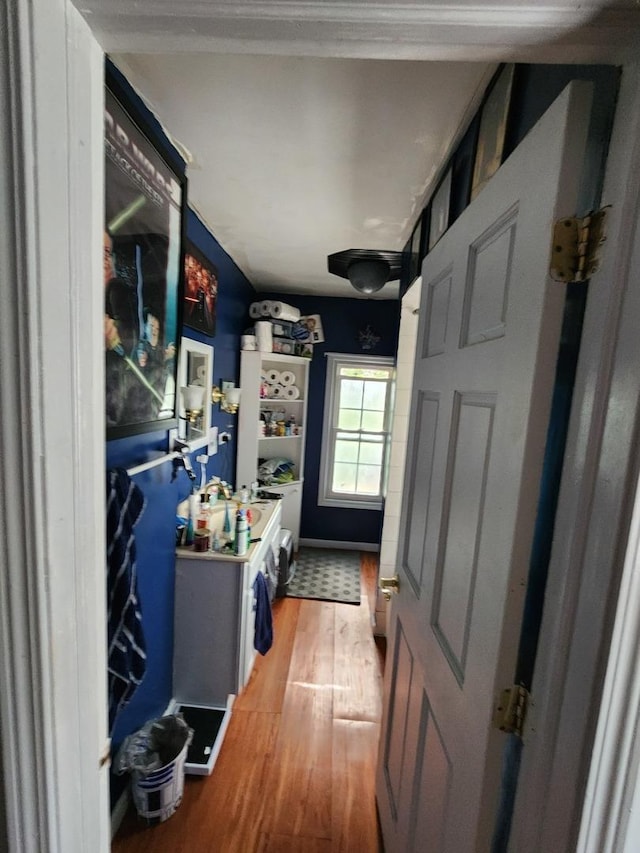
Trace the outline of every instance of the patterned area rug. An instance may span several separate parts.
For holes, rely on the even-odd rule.
[[[292,597],[331,601],[359,605],[361,596],[360,575],[360,552],[334,549],[312,548],[300,548],[296,560],[296,571],[287,589],[287,596]]]

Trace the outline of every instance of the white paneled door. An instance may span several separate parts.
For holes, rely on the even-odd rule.
[[[590,100],[589,85],[574,82],[559,98],[425,260],[397,565],[400,585],[391,610],[383,719],[378,766],[377,795],[386,853],[473,853],[490,850],[498,802],[504,735],[491,725],[498,693],[513,682],[566,287],[548,279],[552,224],[557,217],[574,214],[585,144]]]

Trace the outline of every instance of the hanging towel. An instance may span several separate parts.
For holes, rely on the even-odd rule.
[[[120,467],[107,473],[107,566],[108,685],[109,703],[109,729],[111,733],[118,712],[128,703],[143,677],[146,669],[146,649],[142,624],[142,616],[137,591],[136,568],[136,551],[134,529],[144,509],[145,501],[143,493],[133,482],[125,470]]]
[[[273,642],[272,614],[267,581],[262,571],[258,571],[253,584],[253,588],[256,600],[255,607],[255,622],[254,647],[261,655],[265,655],[271,647]]]

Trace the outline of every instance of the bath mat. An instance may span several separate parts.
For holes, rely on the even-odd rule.
[[[303,547],[297,554],[295,574],[287,588],[286,596],[291,597],[321,600],[359,605],[361,596],[360,577],[360,553],[356,551]]]

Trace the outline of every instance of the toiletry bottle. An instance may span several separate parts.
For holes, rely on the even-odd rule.
[[[242,485],[240,492],[240,499],[242,504],[245,505],[249,503],[250,499],[250,494],[249,490],[246,485]]]
[[[236,515],[235,550],[236,555],[241,556],[247,553],[247,532],[248,528],[246,514],[244,510],[239,505]]]
[[[209,506],[206,493],[203,492],[200,496],[200,502],[198,515],[196,523],[196,529],[200,530],[209,529]]]
[[[184,542],[185,546],[192,546],[194,541],[194,521],[191,509],[192,509],[192,505],[189,501],[189,512],[186,526]]]

